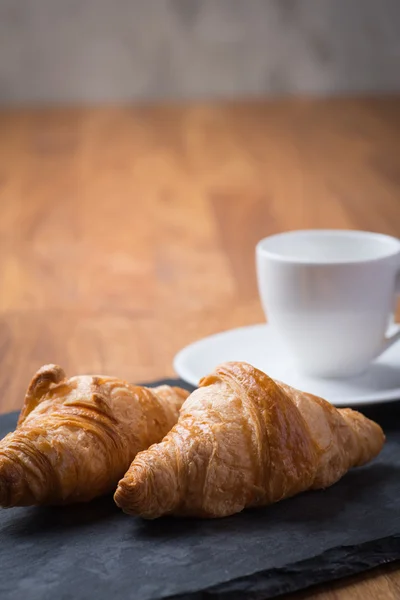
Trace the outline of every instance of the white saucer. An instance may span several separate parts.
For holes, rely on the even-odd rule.
[[[196,386],[200,378],[210,373],[220,363],[234,360],[247,362],[263,371],[273,378],[280,380],[294,387],[325,398],[337,406],[352,406],[396,400],[400,400],[400,342],[394,345],[377,359],[364,374],[354,378],[344,379],[318,379],[298,373],[285,354],[280,350],[280,346],[267,323],[240,328],[213,335],[198,341],[181,350],[174,358],[174,367],[180,378]]]

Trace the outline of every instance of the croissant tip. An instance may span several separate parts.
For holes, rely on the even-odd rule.
[[[46,375],[49,377],[53,378],[54,380],[58,380],[64,378],[65,374],[64,369],[60,366],[54,363],[48,363],[39,368],[37,372],[36,371],[36,375],[42,375],[40,376]]]
[[[119,483],[113,497],[115,502],[117,506],[123,510],[126,514],[134,515],[139,514],[139,510],[135,510],[135,506],[132,501],[134,494],[132,494],[131,486],[123,479]]]
[[[150,481],[144,470],[140,469],[135,469],[135,477],[131,477],[129,472],[124,478],[119,481],[117,488],[114,494],[114,500],[118,507],[122,509],[126,514],[133,515],[142,516],[146,509],[148,499],[152,497]]]
[[[139,516],[146,519],[154,519],[162,515],[172,513],[179,503],[180,496],[176,479],[177,475],[175,468],[168,470],[167,474],[158,468],[160,456],[159,454],[152,456],[152,460],[147,460],[149,450],[138,454],[134,460],[124,478],[120,480],[114,498],[117,505],[127,514]],[[160,447],[156,445],[152,449]]]
[[[35,374],[33,377],[28,390],[31,393],[40,393],[41,389],[45,389],[50,386],[48,385],[60,383],[66,377],[64,370],[59,365],[53,364],[46,364],[41,367]]]

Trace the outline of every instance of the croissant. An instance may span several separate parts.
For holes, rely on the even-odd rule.
[[[113,490],[137,453],[163,438],[177,420],[179,408],[188,394],[185,390],[164,385],[151,389],[134,386],[113,377],[80,376],[67,379],[63,370],[57,365],[46,365],[35,374],[28,389],[16,430],[0,441],[0,506],[7,507],[40,504],[62,504],[88,501]]]
[[[385,438],[380,426],[352,409],[337,409],[323,399],[294,389],[269,377],[249,364],[236,362],[222,364],[212,374],[201,380],[199,389],[193,392],[182,406],[178,422],[161,442],[138,454],[124,477],[119,483],[114,498],[116,502],[125,512],[151,519],[167,514],[202,517],[222,517],[234,514],[247,507],[264,506],[309,489],[326,488],[340,479],[350,468],[368,462],[380,452]]]

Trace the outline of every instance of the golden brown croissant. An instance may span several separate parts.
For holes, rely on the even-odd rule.
[[[177,420],[179,408],[188,394],[184,389],[162,386],[151,389],[134,386],[112,377],[80,376],[66,379],[64,371],[57,365],[46,365],[39,370],[33,378],[27,392],[16,430],[5,437],[0,443],[0,506],[6,507],[39,504],[61,504],[91,500],[95,497],[115,490],[117,483],[137,453],[155,442],[160,441]]]
[[[215,372],[201,381],[200,386],[183,404],[178,422],[162,442],[137,455],[125,476],[120,482],[114,497],[116,502],[125,512],[152,519],[165,514],[186,515],[205,517],[220,517],[235,514],[246,507],[267,505],[305,490],[323,488],[331,485],[344,475],[349,468],[366,463],[378,454],[384,444],[384,436],[380,426],[359,413],[349,409],[338,410],[325,400],[296,390],[269,377],[249,364],[231,362],[220,366]]]

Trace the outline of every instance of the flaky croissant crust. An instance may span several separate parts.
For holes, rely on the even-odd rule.
[[[201,381],[200,386],[183,404],[178,422],[162,442],[137,455],[126,475],[120,482],[114,497],[117,504],[127,513],[153,518],[166,514],[218,517],[234,514],[246,507],[266,505],[308,489],[322,488],[333,484],[351,467],[363,464],[378,454],[384,442],[384,436],[380,427],[359,413],[349,409],[338,410],[323,399],[301,392],[271,378],[249,364],[233,362],[222,365],[212,374]]]
[[[63,370],[58,365],[46,365],[37,372],[29,386],[15,432],[8,434],[0,443],[0,507],[37,504],[62,504],[81,501],[88,501],[95,497],[115,490],[115,486],[137,453],[163,437],[177,420],[179,408],[188,394],[185,390],[163,386],[151,389],[135,386],[113,377],[90,376],[78,376],[67,379]]]

